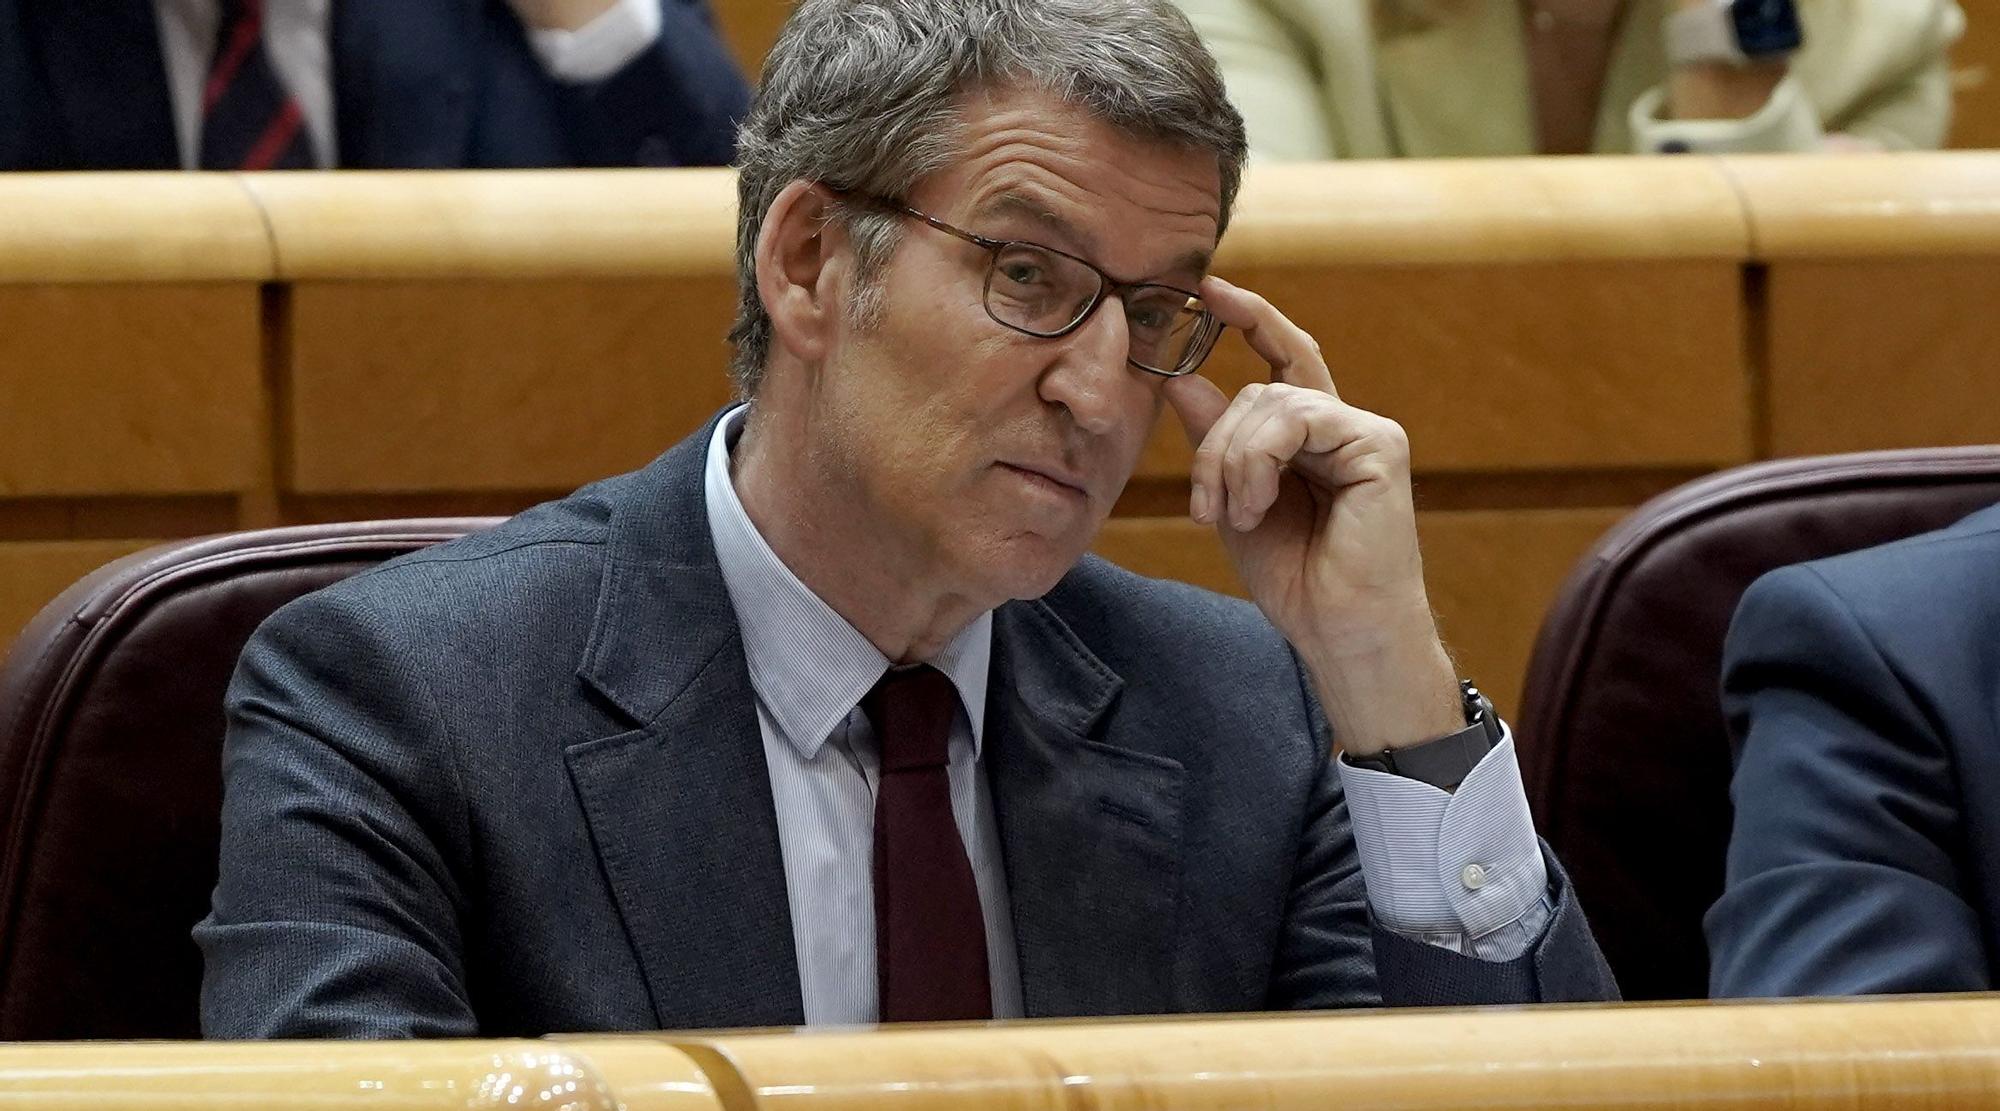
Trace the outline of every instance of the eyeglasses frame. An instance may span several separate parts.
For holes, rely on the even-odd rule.
[[[868,193],[829,187],[834,194],[845,200],[861,202],[889,214],[913,218],[937,230],[988,251],[990,257],[982,292],[982,307],[993,321],[1011,330],[1037,338],[1054,339],[1070,335],[1085,324],[1110,296],[1137,289],[1163,289],[1200,302],[1199,294],[1163,283],[1120,281],[1089,260],[1065,251],[1028,240],[1005,240],[988,237],[955,226],[904,203]],[[1032,248],[1072,260],[1099,276],[1099,288],[1093,300],[1070,323],[1055,331],[1043,332],[1003,320],[991,309],[990,288],[1001,250],[1016,246]],[[1134,368],[1162,378],[1180,377],[1195,372],[1206,360],[1226,326],[1204,306],[1195,325],[1197,331],[1179,368],[1166,371],[1140,362],[1128,355],[1126,362]]]

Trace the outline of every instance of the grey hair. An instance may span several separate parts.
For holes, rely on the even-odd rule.
[[[794,180],[821,182],[844,189],[897,197],[959,155],[964,98],[979,91],[1014,86],[1050,93],[1134,138],[1215,154],[1220,172],[1221,227],[1226,227],[1247,153],[1243,121],[1226,97],[1218,66],[1171,0],[801,0],[766,57],[757,97],[738,135],[739,207],[737,235],[738,313],[728,337],[735,348],[730,372],[742,397],[756,395],[770,354],[772,326],[758,293],[754,252],[765,213],[781,191]],[[856,316],[872,315],[879,273],[901,237],[901,221],[858,206],[837,206],[831,218],[846,225],[857,252]]]

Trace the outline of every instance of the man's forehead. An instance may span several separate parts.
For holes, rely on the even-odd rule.
[[[1064,212],[1065,204],[1028,184],[1002,186],[974,200],[972,216],[978,219],[1023,221],[1037,228],[1056,243],[1095,259],[1101,256],[1108,246],[1086,211],[1074,217]],[[1205,274],[1213,258],[1213,214],[1193,211],[1164,212],[1146,221],[1152,228],[1140,229],[1126,227],[1114,229],[1114,234],[1124,240],[1153,238],[1145,233],[1153,228],[1169,234],[1177,230],[1189,242],[1156,267],[1163,272],[1187,271]],[[1206,236],[1195,230],[1205,224],[1209,231]]]
[[[1085,107],[1041,89],[1006,86],[977,90],[965,95],[958,108],[961,151],[953,167],[933,176],[950,180],[958,214],[1014,215],[1052,227],[1065,220],[1071,232],[1105,234],[1092,225],[1115,224],[1120,238],[1140,227],[1214,241],[1220,222],[1221,167],[1217,155],[1165,140],[1133,134]]]

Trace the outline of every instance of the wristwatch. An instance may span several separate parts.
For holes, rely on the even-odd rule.
[[[1676,10],[1667,17],[1664,26],[1666,51],[1670,65],[1679,66],[1709,63],[1740,65],[1780,60],[1794,52],[1803,44],[1803,33],[1794,0],[1710,0],[1702,5]]]
[[[1419,780],[1448,791],[1455,789],[1502,738],[1503,731],[1491,702],[1469,679],[1461,679],[1460,691],[1466,726],[1450,734],[1412,746],[1361,757],[1344,757],[1352,766],[1385,772]]]

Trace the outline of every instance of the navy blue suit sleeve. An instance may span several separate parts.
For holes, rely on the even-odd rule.
[[[1382,1003],[1371,945],[1365,885],[1337,772],[1331,760],[1326,760],[1312,787],[1272,977],[1267,1009],[1327,1009],[1372,1006]],[[1318,735],[1310,739],[1317,748],[1322,743]]]
[[[1723,697],[1738,755],[1731,791],[1736,808],[1724,892],[1706,918],[1713,995],[1754,997],[1991,989],[1977,914],[1964,895],[1953,846],[1962,842],[1955,779],[1946,743],[1849,605],[1816,569],[1803,565],[1774,572],[1755,583],[1739,607],[1725,647]]]
[[[751,91],[701,0],[661,0],[662,29],[654,44],[606,81],[571,89],[569,108],[575,133],[582,137],[587,149],[585,164],[616,166],[703,166],[728,164],[734,157],[736,128],[748,109]]]
[[[1616,982],[1564,874],[1545,842],[1542,847],[1550,878],[1555,911],[1533,949],[1511,961],[1485,961],[1374,927],[1374,950],[1385,1003],[1392,1006],[1459,1006],[1493,1004],[1615,1001],[1620,998]]]
[[[262,626],[245,649],[228,694],[219,879],[210,914],[194,931],[205,960],[200,1009],[203,1034],[213,1038],[317,1038],[468,1037],[480,1032],[465,985],[461,924],[464,903],[447,846],[462,841],[464,818],[458,766],[412,654],[368,614],[321,593],[286,606]]]

